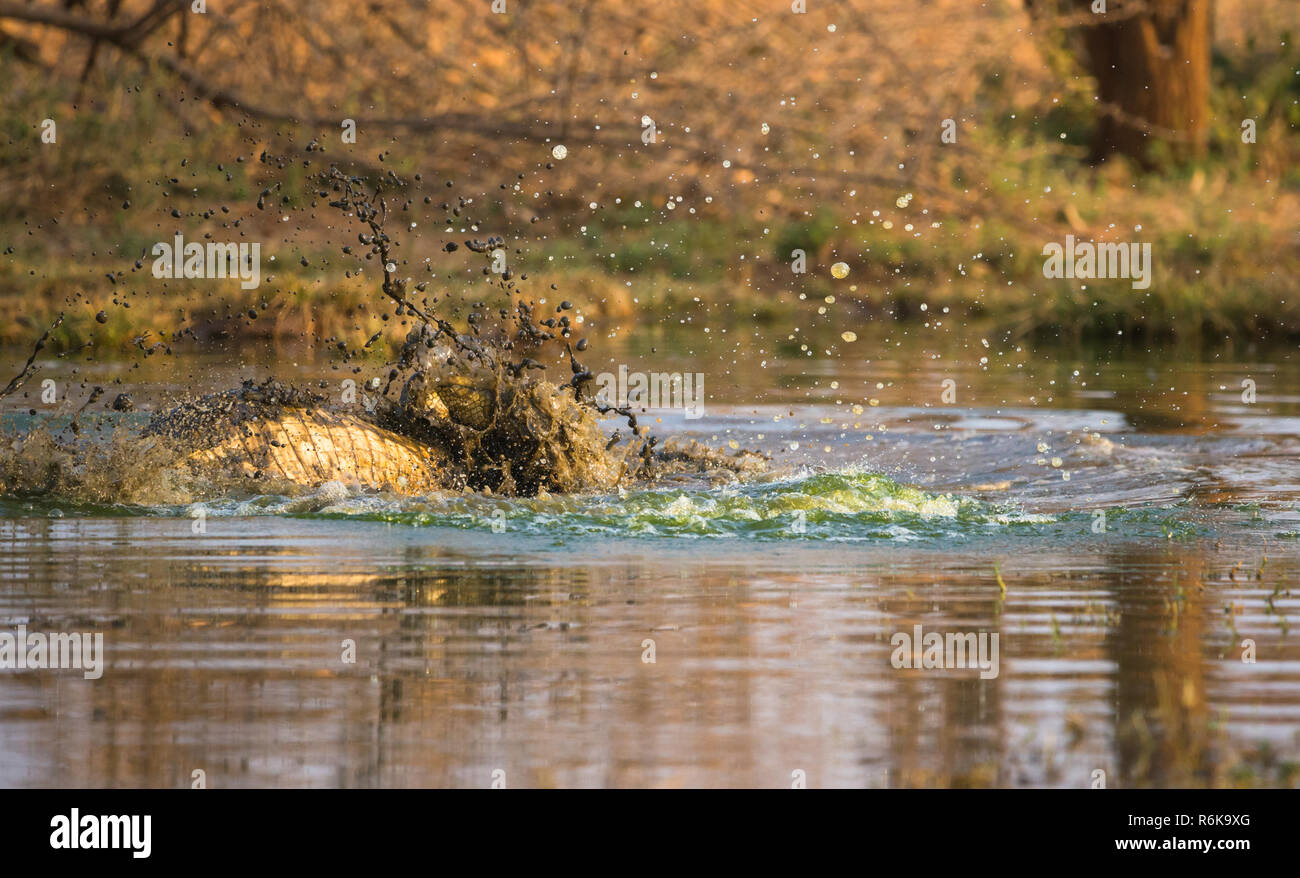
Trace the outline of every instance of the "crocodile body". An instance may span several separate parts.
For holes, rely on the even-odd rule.
[[[210,395],[182,404],[153,419],[144,434],[166,437],[181,448],[191,466],[210,474],[288,482],[310,488],[331,481],[407,495],[425,494],[445,484],[448,457],[435,445],[422,443],[380,426],[364,413],[330,410],[319,395],[269,382],[259,386],[247,384],[239,390]]]
[[[249,479],[271,485],[312,488],[330,482],[410,496],[468,488],[512,496],[612,490],[632,479],[651,477],[649,444],[606,437],[591,409],[576,402],[572,393],[542,381],[520,381],[502,391],[491,376],[458,373],[426,380],[420,373],[405,384],[398,405],[379,395],[373,409],[333,409],[323,395],[270,380],[189,401],[154,417],[142,435],[167,439],[198,476]],[[763,469],[762,456],[740,450],[731,456],[693,444],[654,452],[654,461],[667,475],[706,474],[730,478]]]

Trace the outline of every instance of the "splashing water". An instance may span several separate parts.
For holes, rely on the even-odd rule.
[[[269,381],[190,401],[156,418],[140,436],[141,450],[172,487],[177,471],[198,495],[223,496],[228,481],[276,483],[285,482],[308,488],[336,480],[418,494],[437,487],[519,495],[608,490],[653,475],[656,441],[628,407],[606,406],[591,397],[592,374],[577,359],[587,340],[574,339],[569,301],[555,308],[558,316],[540,320],[508,271],[492,282],[509,306],[476,302],[465,319],[464,332],[439,313],[439,295],[420,296],[428,287],[396,277],[395,242],[384,227],[389,215],[383,182],[372,188],[332,166],[313,178],[331,206],[365,224],[359,240],[384,268],[381,291],[395,306],[395,314],[417,320],[384,384],[377,376],[367,385],[380,392],[339,416],[321,395]],[[19,495],[50,494],[93,503],[108,499],[147,503],[156,496],[115,470],[129,469],[131,436],[113,427],[107,445],[124,451],[104,456],[104,437],[84,438],[74,417],[70,435],[15,436],[0,452],[0,492]],[[560,385],[530,374],[546,367],[530,356],[548,344],[562,344],[573,378]],[[613,412],[626,418],[630,436],[606,436],[597,419]],[[504,239],[466,241],[467,250],[493,253]],[[21,374],[3,391],[10,394],[33,373],[34,353]],[[83,410],[103,392],[97,387]]]
[[[927,492],[854,467],[836,472],[803,473],[788,477],[718,487],[659,487],[597,495],[549,495],[530,498],[510,498],[470,493],[401,498],[370,492],[349,491],[336,481],[296,497],[268,495],[236,500],[221,500],[155,510],[171,514],[193,515],[200,509],[209,516],[283,515],[330,519],[383,522],[413,527],[443,527],[527,535],[615,538],[738,538],[768,540],[907,541],[971,536],[1057,522],[1057,518],[947,494]]]

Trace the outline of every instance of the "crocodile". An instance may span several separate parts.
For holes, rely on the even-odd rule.
[[[111,428],[106,436],[59,435],[44,427],[0,440],[0,494],[19,496],[64,496],[102,503],[176,504],[209,497],[298,493],[341,486],[407,497],[423,497],[468,490],[499,495],[543,498],[552,494],[606,493],[628,487],[674,482],[732,483],[764,473],[769,457],[742,448],[733,453],[673,438],[657,449],[643,428],[607,433],[600,426],[601,409],[578,397],[572,385],[561,387],[536,376],[510,374],[507,381],[491,371],[472,368],[449,374],[419,370],[407,380],[397,401],[378,382],[367,384],[359,405],[335,405],[321,392],[269,379],[187,401],[157,413],[142,430]]]
[[[422,323],[410,332],[385,386],[378,377],[367,383],[359,403],[337,404],[316,389],[289,385],[273,378],[185,401],[154,415],[141,432],[114,433],[110,442],[78,441],[79,428],[74,417],[71,440],[40,430],[0,448],[0,491],[19,494],[66,493],[91,497],[100,502],[152,496],[208,496],[227,492],[290,493],[332,484],[413,497],[462,490],[526,497],[616,490],[630,484],[691,477],[731,480],[764,471],[767,457],[741,448],[731,455],[690,441],[660,447],[630,409],[610,407],[585,394],[590,377],[568,350],[573,379],[560,386],[537,374],[545,367],[525,356],[515,364],[498,355],[503,342],[451,334]],[[625,416],[629,430],[604,431],[600,419],[613,413]]]
[[[270,379],[259,385],[249,381],[238,389],[207,395],[179,405],[153,418],[141,435],[162,437],[174,443],[191,467],[207,474],[285,482],[310,488],[332,480],[405,495],[425,494],[445,485],[451,459],[441,447],[384,427],[369,412],[331,409],[323,395]]]
[[[493,370],[464,368],[433,373],[419,368],[405,383],[397,402],[378,392],[359,406],[333,407],[323,394],[270,379],[184,402],[155,416],[140,435],[170,441],[191,470],[203,475],[314,487],[330,481],[412,497],[443,489],[474,489],[514,495],[612,489],[638,470],[631,442],[617,448],[601,430],[594,412],[561,388],[535,377],[502,382]]]

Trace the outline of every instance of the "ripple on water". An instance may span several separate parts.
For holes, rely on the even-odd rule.
[[[180,511],[192,516],[202,509],[206,515],[275,515],[385,522],[416,527],[450,527],[551,535],[637,537],[738,538],[769,540],[898,540],[960,538],[998,530],[1055,523],[1057,518],[953,494],[929,492],[897,482],[881,474],[850,468],[833,472],[805,472],[792,477],[718,488],[658,488],[597,495],[509,498],[478,494],[432,495],[420,498],[398,498],[381,494],[352,492],[335,483],[296,498],[268,496],[191,505]]]

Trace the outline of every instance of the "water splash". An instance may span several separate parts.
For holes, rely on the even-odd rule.
[[[850,469],[834,472],[804,473],[781,479],[736,484],[712,489],[701,486],[654,488],[599,495],[554,495],[529,498],[508,498],[475,494],[440,495],[414,499],[346,492],[337,484],[303,497],[263,497],[202,505],[207,515],[277,514],[332,519],[385,522],[413,527],[445,527],[511,534],[635,538],[739,538],[751,540],[913,540],[958,537],[1055,522],[1056,518],[954,495],[930,493],[870,472]]]

